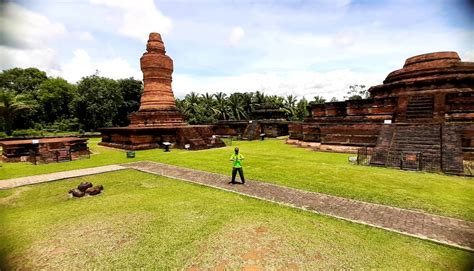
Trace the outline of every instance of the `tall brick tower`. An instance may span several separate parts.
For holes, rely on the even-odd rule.
[[[137,150],[157,148],[169,143],[178,148],[186,148],[192,150],[212,148],[225,146],[224,142],[214,136],[213,125],[189,125],[185,122],[185,118],[177,109],[171,85],[172,81],[173,63],[172,59],[166,55],[165,48],[160,33],[150,33],[146,47],[146,51],[140,59],[140,65],[143,73],[144,91],[141,97],[141,102],[139,110],[129,116],[131,122],[129,126],[125,127],[115,127],[99,128],[103,140],[99,144],[105,146],[131,150]]]
[[[141,100],[141,104],[138,112],[130,115],[131,127],[175,126],[186,125],[183,115],[178,112],[171,86],[172,81],[173,63],[172,59],[166,54],[165,47],[160,34],[158,33],[150,33],[146,49],[147,50],[140,59],[140,65],[143,73],[144,87],[144,91]]]

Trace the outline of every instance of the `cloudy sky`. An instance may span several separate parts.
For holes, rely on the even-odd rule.
[[[174,59],[173,89],[176,96],[181,97],[190,91],[205,92],[264,91],[268,94],[295,95],[311,98],[316,95],[341,98],[351,84],[375,85],[381,83],[389,72],[402,67],[406,58],[419,54],[437,51],[457,51],[464,61],[474,61],[474,11],[468,0],[355,1],[345,0],[302,1],[294,0],[282,1],[154,0],[130,1],[108,0],[57,0],[11,1],[0,0],[0,69],[16,67],[36,67],[46,71],[52,76],[61,76],[73,83],[99,69],[100,75],[113,78],[142,77],[139,67],[139,59],[145,50],[145,45],[149,32],[161,32],[168,53]]]

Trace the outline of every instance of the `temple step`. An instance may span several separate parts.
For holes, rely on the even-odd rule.
[[[410,98],[406,111],[406,117],[408,121],[412,120],[429,119],[433,118],[434,107],[434,103],[433,96],[414,96]]]
[[[410,170],[419,170],[440,171],[442,162],[442,131],[440,125],[435,125],[394,124],[383,127],[372,156],[371,165],[379,166],[400,167]]]

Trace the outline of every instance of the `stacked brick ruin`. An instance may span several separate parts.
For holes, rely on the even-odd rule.
[[[70,137],[57,137],[55,138],[43,138],[21,139],[4,140],[0,142],[0,146],[2,147],[2,153],[1,160],[5,162],[35,162],[37,161],[43,163],[57,162],[61,160],[75,160],[85,156],[89,156],[90,152],[87,146],[88,138]]]
[[[439,171],[458,174],[463,172],[463,160],[472,160],[474,153],[474,63],[461,61],[456,52],[439,52],[412,57],[406,60],[404,67],[389,74],[382,84],[369,89],[370,99],[321,104],[309,106],[310,115],[304,122],[289,124],[289,143],[305,144],[319,150],[353,152],[362,147],[368,147],[373,153],[370,163],[374,165],[394,167],[400,167],[401,163],[415,154],[420,154],[422,170]]]
[[[214,132],[219,135],[228,136],[236,136],[246,140],[254,140],[259,139],[261,134],[265,134],[266,137],[276,138],[276,137],[288,135],[288,128],[289,122],[286,118],[284,111],[279,108],[266,105],[255,108],[250,116],[250,120],[229,120],[219,121],[213,125]]]
[[[102,136],[102,141],[100,145],[132,150],[148,149],[160,147],[165,142],[169,142],[180,148],[184,148],[187,144],[191,150],[205,149],[224,146],[224,144],[220,139],[213,137],[212,126],[202,125],[188,125],[185,121],[184,117],[177,109],[173,92],[171,87],[173,67],[173,60],[166,54],[165,47],[160,34],[156,33],[150,33],[147,45],[147,50],[140,59],[140,64],[144,77],[144,90],[138,112],[132,113],[129,117],[132,123],[127,127],[122,127],[104,128],[100,129]]]

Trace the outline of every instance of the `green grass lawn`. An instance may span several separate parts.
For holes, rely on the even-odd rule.
[[[5,269],[111,269],[190,269],[224,268],[231,270],[259,267],[272,270],[297,268],[306,270],[323,269],[431,269],[472,270],[472,253],[374,228],[327,217],[219,190],[131,170],[115,172],[0,191],[0,217],[2,221],[0,235],[0,255]],[[77,185],[81,180],[105,185],[104,193],[97,196],[81,198],[69,198],[67,190]],[[253,164],[249,158],[248,167]]]
[[[135,159],[127,159],[124,151],[101,147],[97,145],[99,139],[92,139],[89,145],[96,154],[92,155],[90,159],[57,164],[56,163],[35,166],[27,163],[2,163],[0,169],[0,179],[4,179],[46,173],[142,160],[150,160],[223,174],[229,174],[231,165],[228,160],[235,146],[239,146],[246,159],[244,163],[244,169],[247,178],[263,181],[296,188],[377,203],[412,209],[474,221],[474,182],[471,178],[429,173],[409,172],[392,169],[350,165],[347,160],[349,155],[332,153],[316,152],[290,145],[285,145],[283,140],[247,141],[234,141],[233,146],[217,149],[198,151],[173,150],[168,153],[158,150],[137,151]]]

